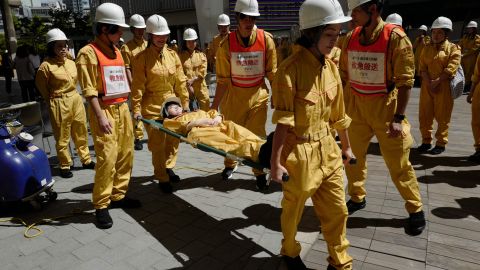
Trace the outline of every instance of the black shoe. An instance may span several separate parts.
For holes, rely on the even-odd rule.
[[[223,180],[227,180],[231,178],[232,178],[233,174],[237,169],[237,166],[236,166],[233,168],[225,167],[221,174],[221,175],[223,179]]]
[[[327,270],[336,270],[336,268],[330,264],[329,264],[327,268]]]
[[[426,223],[423,210],[419,212],[410,214],[408,220],[407,219],[407,224],[405,228],[405,232],[409,235],[414,236],[421,234],[424,229],[426,225]]]
[[[172,169],[168,168],[167,167],[166,172],[169,177],[169,181],[173,183],[177,183],[181,180],[179,176],[175,174],[175,173]]]
[[[96,209],[95,214],[96,219],[97,223],[97,227],[101,229],[107,229],[112,227],[113,225],[113,221],[109,213],[109,212],[108,208],[105,208],[101,209]]]
[[[140,139],[135,139],[134,142],[134,149],[138,151],[143,150],[143,144]]]
[[[95,167],[96,163],[92,161],[90,163],[86,164],[82,164],[83,169],[93,169],[91,170],[95,169]]]
[[[300,256],[297,256],[294,258],[284,255],[282,257],[286,264],[288,270],[298,270],[307,269]]]
[[[60,176],[63,178],[72,178],[73,176],[73,174],[70,169],[60,169]]]
[[[168,194],[172,194],[173,192],[173,188],[170,182],[159,182],[159,187],[164,193]]]
[[[363,201],[359,203],[355,202],[350,199],[347,203],[346,206],[347,206],[349,215],[353,214],[355,212],[364,208],[365,208],[366,204],[366,200],[364,198]]]
[[[444,152],[445,151],[445,147],[440,146],[436,146],[428,152],[432,155],[438,155]]]
[[[468,157],[467,160],[473,162],[480,163],[480,150],[477,150],[476,152]]]
[[[269,186],[267,184],[266,174],[264,174],[256,176],[256,186],[259,191],[264,191],[268,190]]]
[[[270,161],[271,157],[272,149],[273,142],[274,132],[271,132],[267,137],[267,139],[265,143],[260,147],[258,158],[259,159],[259,163],[265,168],[271,169],[270,168]]]
[[[422,143],[417,149],[418,152],[424,153],[430,150],[432,146],[433,145],[429,144]]]
[[[110,206],[108,206],[112,209],[117,208],[129,209],[130,208],[138,208],[142,206],[140,201],[136,199],[133,199],[128,197],[124,197],[123,199],[116,201],[111,201]]]

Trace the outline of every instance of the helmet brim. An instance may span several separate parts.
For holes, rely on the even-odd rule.
[[[170,31],[165,31],[163,32],[152,32],[149,34],[158,35],[167,35],[171,33]]]
[[[241,13],[248,16],[255,17],[259,17],[260,15],[260,13],[256,12],[239,12]]]

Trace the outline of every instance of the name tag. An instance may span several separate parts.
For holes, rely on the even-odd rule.
[[[385,85],[385,53],[366,52],[348,51],[348,65],[349,77],[351,81],[359,84],[374,85]]]
[[[129,95],[127,94],[130,93],[130,88],[127,79],[126,75],[125,68],[121,66],[104,66],[103,71],[105,86],[105,98],[112,98]]]
[[[231,55],[232,76],[245,77],[250,77],[255,76],[264,75],[264,61],[263,52],[259,51],[260,52],[232,52]]]

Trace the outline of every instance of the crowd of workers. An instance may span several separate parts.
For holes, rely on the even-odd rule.
[[[457,45],[449,41],[448,36],[452,29],[452,20],[440,16],[432,23],[430,37],[426,25],[418,27],[419,35],[412,45],[402,27],[402,17],[392,13],[384,22],[381,17],[383,0],[348,0],[349,16],[346,16],[337,0],[305,0],[299,11],[298,36],[275,39],[271,34],[257,27],[255,23],[260,15],[257,0],[237,0],[235,7],[236,31],[230,31],[230,17],[224,14],[218,16],[218,33],[204,52],[200,51],[197,32],[191,28],[185,29],[182,42],[177,48],[174,39],[168,46],[170,30],[166,18],[155,14],[146,20],[138,14],[132,15],[127,26],[122,7],[112,3],[101,4],[95,11],[94,40],[80,50],[74,62],[68,58],[68,39],[60,29],[52,29],[47,34],[47,58],[40,66],[35,78],[37,89],[48,104],[62,177],[72,177],[70,166],[72,162],[67,146],[72,137],[84,168],[96,169],[92,197],[98,228],[109,228],[114,224],[108,209],[141,207],[141,201],[126,196],[132,170],[135,150],[142,150],[143,129],[148,133],[148,148],[151,152],[155,179],[164,193],[173,193],[173,184],[181,180],[173,170],[176,164],[179,141],[163,132],[141,123],[138,119],[165,120],[165,127],[198,139],[206,138],[214,146],[258,161],[259,147],[264,143],[269,95],[266,79],[271,83],[272,122],[276,125],[270,162],[272,180],[282,184],[283,196],[280,221],[283,234],[281,252],[288,269],[306,269],[299,255],[301,247],[295,238],[306,200],[311,197],[327,244],[329,269],[352,269],[352,259],[347,252],[346,225],[348,216],[366,207],[367,151],[372,136],[376,137],[392,180],[404,200],[408,217],[404,232],[410,235],[420,235],[426,224],[417,179],[408,157],[413,141],[405,111],[415,79],[421,82],[419,114],[422,143],[416,150],[436,155],[443,153],[448,142],[448,130],[453,107],[450,83],[461,64],[465,72],[467,101],[472,104],[472,127],[475,143],[475,152],[468,160],[480,163],[480,60],[479,56],[480,36],[476,34],[477,23],[472,21],[466,27],[466,33]],[[211,105],[205,77],[208,71],[216,73],[217,83],[215,96]],[[234,161],[226,158],[222,178],[231,179],[238,165]],[[258,190],[268,189],[265,172],[253,168]],[[97,162],[91,161],[87,143],[87,114]],[[134,38],[119,46],[124,28],[130,28]],[[83,99],[75,90],[78,82],[88,105],[88,115],[84,110]],[[345,196],[343,172],[344,167],[347,175],[349,201]],[[438,123],[433,147],[433,119]],[[348,22],[349,31],[342,31],[342,25]],[[289,182],[281,181],[284,174],[289,174]],[[334,140],[333,132],[339,135],[340,144]],[[349,160],[356,158],[356,165],[349,165]]]

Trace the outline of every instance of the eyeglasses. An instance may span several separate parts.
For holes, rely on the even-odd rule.
[[[239,13],[239,19],[242,20],[247,19],[245,18],[250,18],[252,20],[256,20],[257,17],[256,16],[252,16],[246,15],[242,13]]]

